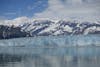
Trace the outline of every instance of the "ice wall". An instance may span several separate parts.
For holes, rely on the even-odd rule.
[[[85,46],[83,45],[87,46],[91,45],[89,46],[93,45],[92,46],[94,45],[95,46],[100,46],[100,37],[99,39],[100,35],[75,35],[71,36],[70,34],[70,36],[66,35],[62,35],[60,36],[44,36],[30,37],[20,38],[10,39],[6,40],[8,39],[4,40],[0,40],[0,46],[13,46],[17,47],[15,46],[20,47],[59,47],[74,46]]]

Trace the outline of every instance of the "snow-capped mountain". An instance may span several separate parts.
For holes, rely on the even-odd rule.
[[[98,23],[100,22],[96,23],[84,22],[86,21],[79,23],[80,22],[73,20],[75,21],[64,21],[62,20],[54,22],[55,21],[43,20],[35,20],[34,22],[30,23],[26,23],[21,26],[20,26],[22,31],[29,32],[31,36],[42,35],[53,35],[68,34],[72,34],[70,35],[77,34],[82,34],[95,33],[99,33],[100,31],[100,23]]]
[[[34,36],[41,36],[56,35],[72,35],[85,34],[83,35],[90,34],[100,34],[100,24],[99,20],[98,22],[92,22],[92,23],[88,21],[81,21],[81,22],[76,20],[70,21],[61,20],[59,21],[43,20],[34,20],[34,21],[21,24],[18,26],[13,25],[11,26],[0,25],[0,36],[1,40],[3,38],[12,38],[19,37]]]

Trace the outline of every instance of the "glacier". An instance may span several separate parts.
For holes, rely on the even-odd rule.
[[[88,45],[92,46],[90,45],[94,46],[92,45],[96,46],[100,46],[100,35],[71,35],[73,36],[69,35],[71,36],[63,35],[59,35],[61,36],[43,36],[29,37],[20,38],[8,39],[0,40],[0,46],[4,46],[8,47],[6,46],[19,47],[59,47],[74,46],[85,46],[83,45],[90,46]]]
[[[68,35],[52,36],[53,35],[47,36],[43,36],[27,37],[22,38],[6,39],[0,40],[0,56],[1,62],[0,66],[3,67],[5,64],[5,67],[28,67],[26,66],[33,67],[65,67],[89,67],[87,66],[94,67],[99,67],[100,65],[100,35],[94,34],[89,34],[87,35]]]
[[[0,40],[0,53],[10,54],[14,54],[14,55],[18,54],[19,55],[23,55],[28,54],[26,55],[35,54],[50,55],[63,55],[67,54],[71,55],[70,54],[72,55],[74,55],[72,54],[77,55],[77,50],[80,55],[86,54],[84,55],[88,55],[95,54],[92,51],[96,50],[97,54],[100,55],[99,51],[100,43],[100,35],[78,35],[70,36],[62,35],[60,36],[44,36],[32,37],[18,38],[10,39]],[[70,53],[66,51],[71,51]]]
[[[89,47],[90,50],[87,49],[87,52],[91,50],[92,52],[92,48],[91,47],[95,48],[100,46],[100,22],[95,22],[83,21],[79,22],[76,20],[72,21],[66,21],[62,20],[58,21],[42,20],[34,20],[34,21],[27,23],[29,22],[24,23],[25,22],[20,22],[23,24],[15,25],[0,25],[0,43],[0,53],[1,53],[22,54],[36,53],[43,54],[48,53],[52,55],[52,54],[56,54],[61,55],[66,54],[67,49],[72,48],[72,54],[74,50],[77,51],[76,49],[79,47],[79,48],[84,47],[84,52],[85,50],[85,48]],[[76,54],[78,52],[75,52],[75,56]],[[88,54],[90,53],[85,53]]]

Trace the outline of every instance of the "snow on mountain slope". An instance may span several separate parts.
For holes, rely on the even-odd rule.
[[[28,22],[30,21],[24,22],[22,20],[21,24],[17,24],[17,27],[15,23],[15,26],[14,24],[10,26],[8,25],[1,25],[0,29],[1,31],[0,36],[1,34],[2,38],[5,38],[9,36],[9,37],[13,35],[11,34],[15,32],[18,33],[20,33],[18,32],[23,33],[23,32],[25,33],[24,37],[29,36],[41,36],[56,35],[72,35],[85,34],[83,35],[90,34],[100,34],[100,22],[98,21],[97,21],[93,23],[94,22],[84,21],[73,20],[69,21],[63,20],[58,21],[44,20],[35,20],[33,21],[32,21]],[[19,36],[21,34],[15,34]],[[19,32],[17,31],[18,29],[19,31]],[[15,36],[14,33],[13,36]],[[6,35],[5,37],[3,36]],[[14,28],[14,32],[13,30]],[[10,35],[9,33],[10,31]]]
[[[56,22],[51,21],[47,20],[41,20],[43,21],[37,20],[33,22],[28,24],[29,25],[23,25],[22,27],[23,31],[29,32],[32,36],[37,35],[52,35],[67,34],[87,34],[91,32],[97,31],[100,32],[100,23],[95,23],[85,22],[85,21],[80,23],[77,21],[63,21],[63,20]],[[94,30],[91,30],[92,29]]]

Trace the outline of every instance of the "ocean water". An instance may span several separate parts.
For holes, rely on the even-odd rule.
[[[68,36],[64,35],[62,36],[46,36],[32,37],[20,38],[5,40],[0,40],[0,67],[100,67],[100,35],[80,35]]]

